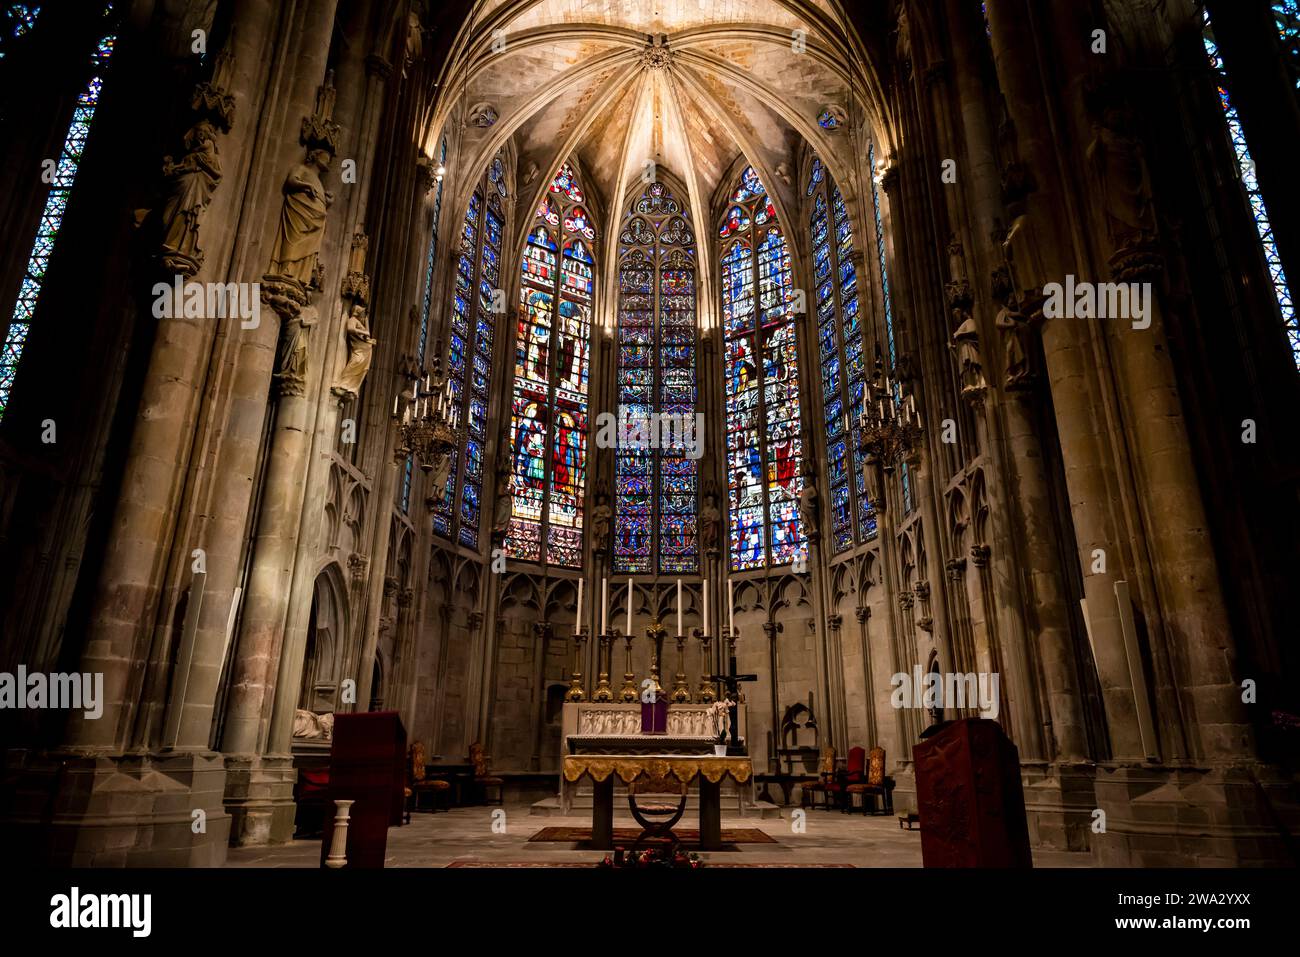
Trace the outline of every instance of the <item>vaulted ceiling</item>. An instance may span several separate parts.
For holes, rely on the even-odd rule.
[[[772,193],[779,215],[795,208],[799,143],[806,140],[823,158],[850,199],[859,191],[856,158],[865,147],[859,130],[873,109],[860,92],[876,86],[841,5],[833,0],[485,0],[475,6],[461,30],[443,74],[427,152],[448,122],[463,123],[458,162],[479,170],[511,138],[516,146],[516,184],[522,202],[537,198],[563,161],[576,155],[589,193],[594,193],[611,232],[626,195],[639,184],[646,164],[653,162],[685,184],[696,219],[707,220],[740,159],[753,164]],[[838,111],[843,119],[838,130],[826,131],[817,120],[826,108]],[[483,106],[497,116],[489,122],[477,120]]]

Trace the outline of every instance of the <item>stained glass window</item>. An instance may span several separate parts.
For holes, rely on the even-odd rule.
[[[566,162],[560,170],[535,214],[522,256],[521,285],[511,417],[511,515],[505,542],[506,553],[516,559],[580,568],[582,561],[588,430],[589,358],[595,264],[588,242],[596,239],[575,170]]]
[[[860,255],[855,252],[853,229],[842,193],[815,157],[806,192],[814,197],[809,221],[813,261],[815,308],[827,446],[827,472],[831,518],[831,544],[836,553],[876,536],[876,514],[866,495],[863,455],[858,448],[867,374],[857,278]]]
[[[1300,91],[1300,0],[1275,0],[1272,8],[1285,60],[1292,75],[1296,89]]]
[[[79,94],[69,127],[53,173],[51,187],[37,225],[36,235],[0,353],[0,420],[5,416],[18,366],[22,356],[53,251],[72,190],[100,96],[104,77],[116,43],[116,36],[109,32],[100,40],[91,56],[91,76],[84,90]],[[28,5],[19,5],[23,15],[18,18],[14,36],[31,29],[39,8]],[[105,8],[103,16],[107,20],[112,14],[111,4]]]
[[[1297,320],[1294,303],[1274,236],[1271,220],[1260,188],[1242,124],[1230,94],[1230,82],[1213,36],[1212,26],[1206,10],[1203,21],[1203,43],[1217,79],[1219,96],[1231,141],[1238,163],[1241,180],[1260,241],[1276,299],[1296,365],[1300,369],[1300,324]],[[1275,4],[1275,9],[1280,6],[1296,7],[1293,1],[1289,4]]]
[[[764,224],[724,235],[721,258],[731,565],[733,571],[778,566],[806,556],[806,540],[797,509],[803,481],[796,328],[790,306],[794,299],[789,244],[769,202],[764,187],[752,167],[745,168],[732,198],[746,220]]]
[[[425,284],[419,339],[419,361],[423,364],[426,353],[430,314],[432,302],[434,277],[437,254],[438,232],[443,192],[443,182],[440,177],[436,182],[433,202],[432,229],[427,258]],[[438,161],[439,168],[445,164],[447,153],[447,142],[444,136],[440,146]]]
[[[620,231],[617,393],[620,429],[648,441],[632,444],[620,442],[616,459],[614,568],[621,573],[672,574],[699,570],[697,531],[699,478],[698,460],[687,455],[692,442],[674,428],[670,443],[650,442],[649,430],[664,438],[664,429],[653,430],[651,424],[664,420],[694,428],[697,400],[696,238],[682,205],[664,183],[654,182],[631,204]],[[694,444],[702,437],[693,432]]]
[[[498,327],[495,309],[501,284],[500,265],[502,235],[505,223],[503,199],[509,194],[502,163],[494,159],[480,185],[472,192],[461,229],[456,257],[445,369],[451,393],[450,417],[452,424],[465,429],[462,452],[455,453],[444,497],[433,509],[432,523],[435,533],[454,540],[470,548],[479,547],[482,492],[489,394],[492,376],[493,345]]]
[[[0,10],[0,60],[5,56],[5,47],[9,40],[18,38],[30,32],[34,27],[41,8],[39,4],[13,3]]]

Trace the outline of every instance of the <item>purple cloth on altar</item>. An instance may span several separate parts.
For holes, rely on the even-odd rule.
[[[652,703],[642,703],[641,720],[641,732],[647,734],[666,734],[667,727],[668,702],[664,699],[659,699]]]

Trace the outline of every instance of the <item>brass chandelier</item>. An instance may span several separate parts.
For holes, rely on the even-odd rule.
[[[394,400],[393,416],[399,419],[397,454],[401,457],[413,455],[422,470],[428,474],[450,460],[450,454],[461,445],[463,430],[456,426],[451,381],[441,374],[436,361],[434,371],[415,381],[410,394],[400,393]]]
[[[866,385],[863,411],[859,418],[859,448],[870,462],[878,463],[885,474],[892,474],[898,461],[909,459],[919,449],[923,430],[912,394],[903,396],[897,382],[884,373],[878,359],[873,380]]]

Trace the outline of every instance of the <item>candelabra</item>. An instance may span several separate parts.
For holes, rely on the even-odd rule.
[[[711,678],[713,671],[710,652],[712,637],[706,634],[700,629],[696,629],[696,634],[701,643],[702,665],[703,674],[702,674],[698,698],[701,703],[711,704],[717,700],[717,694]]]
[[[636,684],[631,662],[633,635],[630,633],[625,636],[626,650],[624,682],[619,694],[620,701],[627,703],[639,701],[639,694]]]
[[[587,636],[582,630],[572,636],[575,647],[575,659],[570,688],[566,694],[565,700],[571,702],[580,702],[585,700],[585,692],[582,685],[582,664],[583,656],[582,652]]]
[[[400,394],[394,398],[393,417],[399,419],[398,444],[398,458],[413,454],[423,472],[440,472],[435,497],[441,498],[453,451],[462,444],[462,431],[454,425],[453,394],[451,381],[440,373],[439,362],[435,358],[433,372],[415,382],[410,395]]]
[[[689,703],[691,699],[691,694],[685,671],[685,651],[687,636],[678,634],[676,638],[678,657],[678,667],[675,677],[674,689],[672,693],[671,700],[676,703]]]
[[[874,380],[867,384],[863,412],[859,418],[859,449],[865,453],[868,461],[878,463],[885,474],[891,474],[900,459],[907,459],[918,449],[923,430],[913,397],[910,393],[904,398],[896,382],[882,372],[881,363],[877,358]]]
[[[611,634],[603,634],[598,637],[598,660],[597,664],[598,676],[598,685],[592,695],[592,701],[602,703],[612,702],[614,698],[609,680],[612,661],[612,644],[616,637]]]

